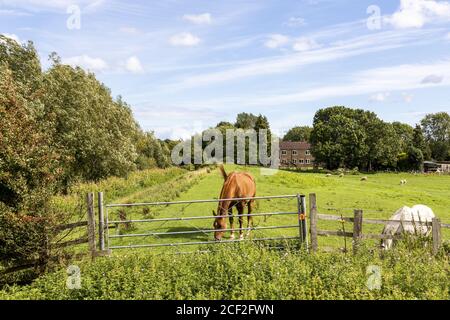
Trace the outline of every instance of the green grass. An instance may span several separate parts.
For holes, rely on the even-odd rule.
[[[316,193],[319,213],[352,216],[354,209],[363,209],[364,218],[374,218],[387,219],[399,208],[405,205],[424,204],[430,206],[438,217],[444,222],[450,223],[450,176],[441,176],[383,173],[369,175],[367,181],[361,181],[361,175],[348,175],[341,178],[337,176],[328,177],[324,174],[302,173],[280,171],[270,176],[262,175],[259,168],[249,167],[227,166],[226,171],[238,170],[251,172],[255,176],[258,196],[273,195],[303,194]],[[122,230],[121,233],[176,232],[180,231],[212,229],[212,221],[207,220],[143,223],[135,223],[131,231]],[[218,197],[223,181],[218,170],[211,170],[201,181],[178,195],[175,200],[213,199]],[[214,202],[204,204],[176,205],[161,207],[148,207],[147,216],[156,218],[181,216],[186,217],[205,215],[212,215],[212,210],[218,207]],[[162,235],[153,237],[111,239],[110,245],[150,244],[212,240],[212,233],[199,233],[187,235]],[[282,211],[295,212],[297,208],[296,199],[273,199],[269,200],[258,200],[255,212],[273,212]],[[296,215],[284,216],[254,217],[255,226],[264,226],[297,225]],[[284,229],[253,231],[253,238],[272,236],[298,236],[298,228]],[[344,237],[319,237],[319,247],[344,247]],[[318,228],[326,230],[337,230],[342,228],[342,223],[319,220]],[[142,207],[123,209],[128,218],[138,219],[144,216]],[[382,226],[365,224],[363,228],[364,233],[380,233]],[[118,218],[117,209],[109,212],[110,220]],[[443,229],[443,235],[446,240],[450,237],[450,229]],[[137,202],[148,201],[148,197],[134,197]],[[352,224],[347,223],[344,227],[348,231],[352,231]],[[409,182],[405,185],[400,185],[401,178]],[[188,248],[176,248],[182,252]],[[239,225],[235,218],[235,229]],[[111,230],[111,234],[116,234],[117,230]],[[347,249],[351,246],[348,238]]]
[[[355,257],[338,253],[305,254],[294,250],[277,251],[255,245],[256,244],[242,244],[217,246],[209,254],[171,255],[150,255],[143,253],[128,253],[118,257],[97,259],[95,262],[85,261],[78,263],[81,271],[81,289],[66,289],[67,274],[65,267],[41,277],[31,285],[24,287],[13,286],[0,291],[0,299],[449,299],[448,256],[442,255],[437,258],[430,255],[428,250],[416,248],[415,250],[399,247],[380,258],[378,253],[365,250]],[[367,286],[371,274],[367,272],[369,266],[376,266],[380,271],[381,285],[379,289]]]
[[[205,169],[194,172],[175,167],[164,170],[160,169],[153,169],[133,173],[127,178],[110,178],[98,183],[80,184],[75,186],[70,194],[65,196],[56,196],[53,200],[53,206],[59,210],[68,213],[68,220],[65,222],[71,222],[81,220],[86,220],[86,210],[85,197],[86,193],[104,191],[104,204],[113,203],[131,203],[140,201],[144,199],[147,201],[169,201],[175,199],[181,193],[200,181],[206,173]],[[84,227],[61,233],[55,240],[67,241],[81,237],[87,237],[87,232]],[[71,248],[77,252],[86,252],[89,246],[85,244]],[[98,211],[97,201],[95,201],[95,211]],[[128,218],[132,218],[131,214]]]
[[[437,258],[430,256],[430,247],[409,250],[398,248],[381,258],[375,241],[366,240],[364,254],[353,257],[348,254],[319,252],[315,255],[304,255],[296,250],[297,241],[280,244],[291,249],[279,252],[247,243],[196,246],[170,247],[113,250],[111,257],[97,259],[93,264],[89,260],[74,262],[82,268],[83,290],[65,290],[66,273],[64,268],[45,275],[29,286],[16,286],[0,291],[0,298],[48,299],[273,299],[412,299],[449,298],[448,255],[442,254]],[[279,171],[274,175],[262,175],[258,167],[226,166],[227,173],[235,170],[252,172],[256,180],[258,196],[316,193],[319,213],[353,215],[353,209],[363,209],[365,218],[388,218],[402,205],[427,204],[443,222],[450,223],[450,176],[379,173],[368,176],[368,181],[361,181],[362,175],[330,176],[323,174]],[[218,169],[204,169],[192,172],[176,168],[165,170],[153,170],[135,173],[127,179],[114,178],[99,183],[77,186],[69,196],[55,198],[55,205],[70,210],[76,208],[77,201],[83,201],[83,193],[90,191],[105,191],[105,203],[122,203],[211,199],[218,197],[223,181]],[[128,219],[202,216],[211,215],[211,211],[218,208],[216,203],[124,208]],[[110,229],[110,234],[165,232],[212,229],[212,219],[190,221],[134,223],[129,230]],[[214,234],[201,232],[196,234],[151,236],[135,238],[110,239],[110,245],[153,244],[198,241],[212,241]],[[258,200],[254,212],[297,211],[296,199]],[[384,287],[380,290],[368,290],[366,286],[366,267],[371,264],[382,266]],[[297,216],[281,216],[255,217],[255,226],[297,225]],[[297,236],[298,228],[252,231],[252,238],[272,236]],[[319,237],[319,249],[344,247],[344,237]],[[334,230],[343,228],[339,222],[319,221],[319,229]],[[363,233],[379,233],[382,226],[364,224]],[[118,209],[108,209],[109,220],[118,219]],[[211,253],[169,254],[208,249]],[[449,229],[443,229],[443,237],[448,242],[450,235]],[[345,223],[346,231],[352,231],[352,223]],[[347,239],[347,248],[351,250],[351,239]],[[409,182],[405,185],[400,185],[401,178]],[[78,250],[87,250],[81,245]]]

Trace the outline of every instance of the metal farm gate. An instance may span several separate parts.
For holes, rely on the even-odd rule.
[[[98,203],[99,243],[100,253],[104,252],[108,253],[112,250],[116,249],[139,248],[172,247],[195,245],[202,245],[230,243],[248,241],[293,240],[297,239],[301,247],[308,248],[306,209],[305,196],[299,194],[291,195],[265,196],[244,198],[197,200],[165,202],[152,202],[117,204],[103,204],[103,192],[98,192]],[[213,215],[180,216],[163,218],[127,219],[125,214],[120,215],[123,209],[130,208],[171,207],[175,207],[183,205],[187,206],[194,204],[217,203],[227,201],[235,201],[239,200],[246,201],[254,200],[267,201],[271,201],[275,199],[281,199],[292,200],[292,210],[288,210],[277,212],[268,212],[245,214],[239,215],[235,213],[234,218],[257,217],[263,217],[265,218],[275,216],[292,216],[292,223],[282,225],[268,226],[250,226],[243,228],[224,229],[225,232],[239,232],[278,229],[296,229],[295,235],[287,236],[267,236],[238,240],[228,240],[216,241],[212,239],[212,234],[218,230],[211,228],[200,228],[196,226],[189,230],[177,231],[128,233],[122,234],[118,230],[122,227],[137,223],[153,224],[158,223],[190,222],[204,220],[211,222],[216,218],[229,218],[228,215],[221,216]],[[162,236],[172,236],[183,239],[179,242],[153,243],[139,243],[117,244],[111,243],[119,239],[152,238],[157,240]],[[188,237],[196,234],[202,234],[211,236],[211,241],[186,241]],[[111,212],[115,210],[116,216],[118,214],[119,219],[111,219]],[[115,234],[111,231],[116,228]],[[186,234],[186,239],[182,236]]]

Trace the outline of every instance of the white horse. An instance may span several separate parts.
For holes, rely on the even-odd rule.
[[[394,215],[388,220],[394,220],[387,223],[382,231],[382,235],[399,235],[405,232],[413,234],[429,235],[432,229],[424,223],[427,222],[432,222],[432,220],[435,216],[431,208],[424,205],[414,205],[412,208],[405,206],[396,211]],[[393,244],[393,239],[381,239],[381,247],[386,250],[391,248]],[[403,222],[396,222],[401,221]]]

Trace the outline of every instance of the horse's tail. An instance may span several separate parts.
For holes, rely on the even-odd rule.
[[[224,166],[221,164],[219,167],[219,168],[224,179],[225,180],[227,180],[227,176],[228,177],[226,172],[225,171]]]

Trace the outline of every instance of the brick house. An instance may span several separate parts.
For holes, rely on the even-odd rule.
[[[280,141],[279,145],[280,151],[280,166],[297,167],[312,167],[314,164],[314,158],[311,153],[310,149],[311,147],[310,143],[304,141],[300,142],[286,141]]]

